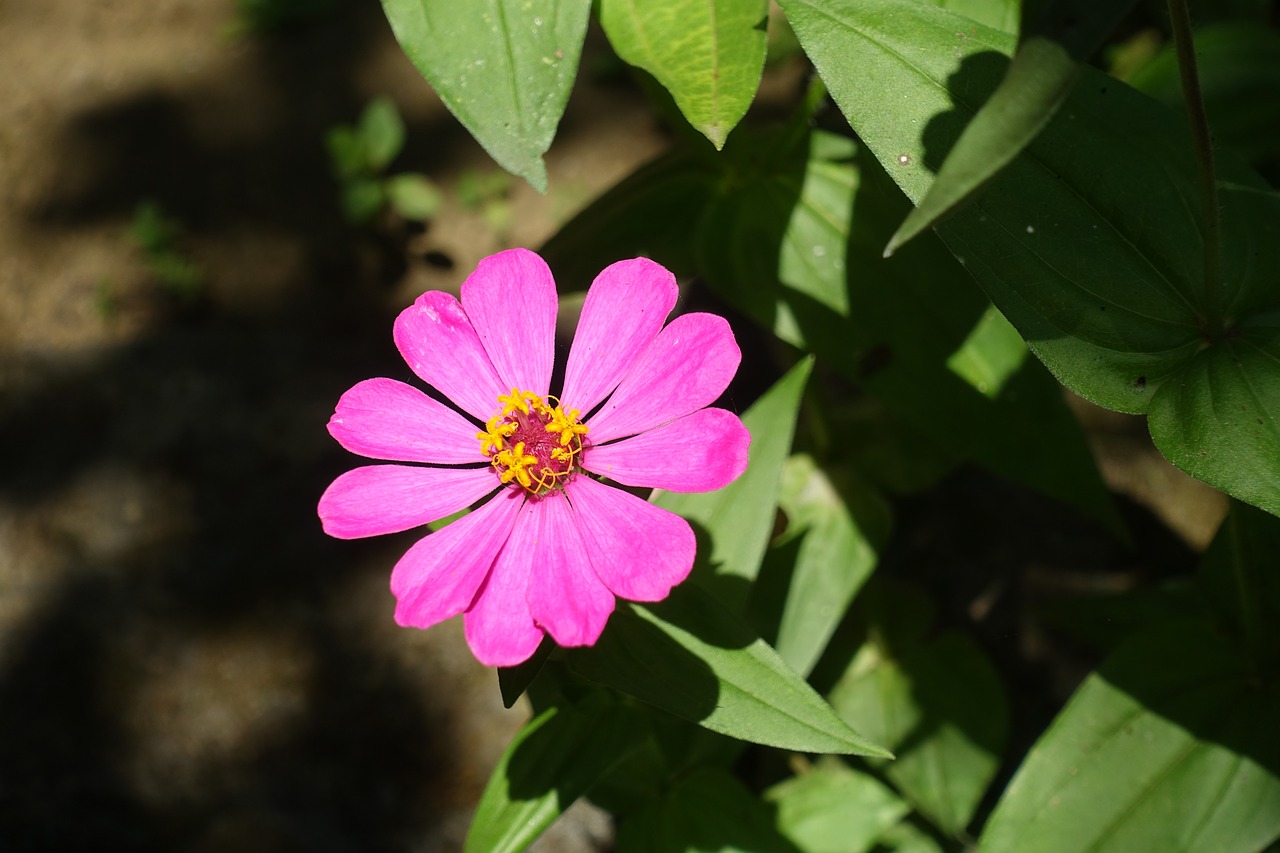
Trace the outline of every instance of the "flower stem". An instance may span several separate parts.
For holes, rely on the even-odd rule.
[[[1211,341],[1219,339],[1225,330],[1223,311],[1223,287],[1220,263],[1221,249],[1221,226],[1216,173],[1212,149],[1212,140],[1199,81],[1187,0],[1168,0],[1168,5],[1183,94],[1191,129],[1199,171],[1204,231],[1204,282],[1207,314],[1205,332]]]

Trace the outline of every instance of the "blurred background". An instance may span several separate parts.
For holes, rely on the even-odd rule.
[[[584,204],[669,144],[644,97],[593,28],[574,95],[548,158],[551,192],[543,197],[500,171],[449,114],[404,57],[374,0],[0,0],[0,850],[457,850],[482,786],[526,710],[502,710],[494,674],[471,660],[456,622],[425,633],[394,626],[388,572],[415,534],[344,543],[322,535],[314,505],[329,480],[355,463],[323,429],[339,394],[366,376],[409,377],[390,340],[393,317],[425,289],[456,287],[482,256],[513,245],[537,246]],[[885,565],[938,580],[952,618],[988,623],[999,661],[1049,715],[1090,665],[1019,625],[1018,603],[1080,587],[1124,588],[1157,572],[1186,572],[1224,511],[1217,493],[1174,472],[1151,450],[1140,421],[1080,407],[1105,477],[1154,549],[1140,557],[1059,505],[965,468],[934,491],[905,503]],[[607,849],[608,819],[583,807],[539,843],[545,851]],[[773,69],[765,82],[794,92],[804,69]],[[1015,602],[988,621],[994,599]]]

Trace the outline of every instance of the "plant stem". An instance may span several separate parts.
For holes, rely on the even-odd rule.
[[[1220,339],[1225,329],[1225,319],[1223,315],[1223,288],[1220,263],[1221,247],[1221,226],[1216,173],[1212,149],[1212,141],[1198,76],[1187,0],[1168,0],[1168,5],[1183,94],[1191,129],[1199,171],[1204,230],[1204,282],[1207,314],[1205,331],[1212,340]]]

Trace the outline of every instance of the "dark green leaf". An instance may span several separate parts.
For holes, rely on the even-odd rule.
[[[765,0],[601,0],[600,21],[614,49],[623,60],[652,74],[670,93],[690,124],[704,134],[718,149],[749,107],[760,81],[766,50],[765,24],[768,6]]]
[[[452,112],[502,167],[524,178],[539,191],[545,191],[547,179],[542,156],[550,146],[575,77],[590,9],[590,0],[479,0],[470,3],[451,0],[383,0],[383,9],[402,48]]]
[[[597,694],[576,706],[549,708],[528,722],[509,744],[482,795],[466,841],[466,853],[515,853],[524,849],[566,809],[615,766],[643,745],[646,734],[645,718],[634,709],[619,705]]]
[[[1271,414],[1280,409],[1274,362],[1276,316],[1280,298],[1280,204],[1266,187],[1230,156],[1222,156],[1222,281],[1207,283],[1196,167],[1188,134],[1167,110],[1106,77],[1085,68],[1079,85],[1046,130],[974,201],[937,228],[939,233],[1049,369],[1075,392],[1104,406],[1126,412],[1152,412],[1153,437],[1175,464],[1247,501],[1279,513],[1280,434]],[[1008,36],[972,25],[957,36],[961,20],[933,7],[878,0],[787,0],[783,6],[846,116],[908,196],[920,199],[932,181],[931,168],[1005,70]],[[887,87],[903,98],[890,107],[879,94]],[[1218,408],[1218,393],[1232,398],[1234,413]],[[1221,432],[1207,429],[1213,420],[1221,421]]]
[[[707,768],[693,773],[674,786],[665,797],[624,822],[618,832],[617,847],[619,853],[682,853],[698,851],[722,853],[801,853],[775,827],[771,809],[744,787],[738,779],[723,770]]]
[[[1021,765],[984,830],[980,849],[993,852],[1036,850],[1077,851],[1177,850],[1182,851],[1261,850],[1280,835],[1280,695],[1273,671],[1266,680],[1258,680],[1240,652],[1203,621],[1183,621],[1147,631],[1122,647],[1081,687]]]
[[[1275,93],[1280,90],[1280,32],[1259,22],[1234,21],[1205,26],[1194,33],[1197,66],[1206,109],[1216,144],[1229,147],[1254,164],[1280,159],[1280,111],[1275,109]],[[1127,82],[1180,113],[1185,109],[1175,51],[1170,46],[1131,76]]]
[[[931,187],[888,242],[884,252],[886,257],[975,195],[986,183],[1007,166],[1048,123],[1078,79],[1081,63],[1088,59],[1128,10],[1131,2],[1100,2],[1096,0],[1046,0],[1022,33],[1016,53],[1001,83],[971,121],[944,160]]]
[[[740,620],[704,591],[689,583],[674,589],[666,601],[654,605],[622,604],[613,614],[603,635],[593,648],[564,650],[564,658],[574,672],[600,684],[615,688],[673,714],[730,737],[794,751],[888,756],[887,752],[851,730],[818,694]]]

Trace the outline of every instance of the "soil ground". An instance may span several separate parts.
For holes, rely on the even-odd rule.
[[[376,2],[339,3],[332,12],[281,34],[230,33],[239,18],[234,0],[0,0],[0,846],[7,850],[446,851],[458,849],[480,789],[525,710],[503,711],[493,673],[471,660],[455,623],[423,633],[392,623],[387,571],[414,535],[343,544],[322,535],[313,508],[326,483],[352,463],[323,430],[338,395],[362,377],[405,374],[388,334],[395,314],[424,289],[455,287],[481,256],[510,245],[537,246],[569,213],[660,150],[665,141],[637,93],[584,76],[550,155],[551,197],[514,184],[510,225],[501,233],[453,192],[463,175],[496,169],[432,94],[397,47]],[[352,122],[371,97],[393,97],[409,125],[409,145],[395,167],[428,172],[446,191],[446,208],[424,233],[409,236],[353,228],[341,217],[322,137],[334,125]],[[1053,524],[1058,508],[970,476],[903,510],[907,549],[1005,561],[1025,580],[1046,560],[1093,559],[1088,540],[1044,557],[1045,540],[1000,538],[1010,504]],[[1160,464],[1135,421],[1085,412],[1110,485],[1162,517],[1192,550],[1204,545],[1222,511],[1216,496]],[[178,244],[202,277],[191,298],[168,290],[128,232],[142,202],[153,202],[184,228]],[[586,810],[543,843],[546,850],[589,850],[608,843],[608,821]],[[957,578],[956,601],[978,600],[987,588]]]

